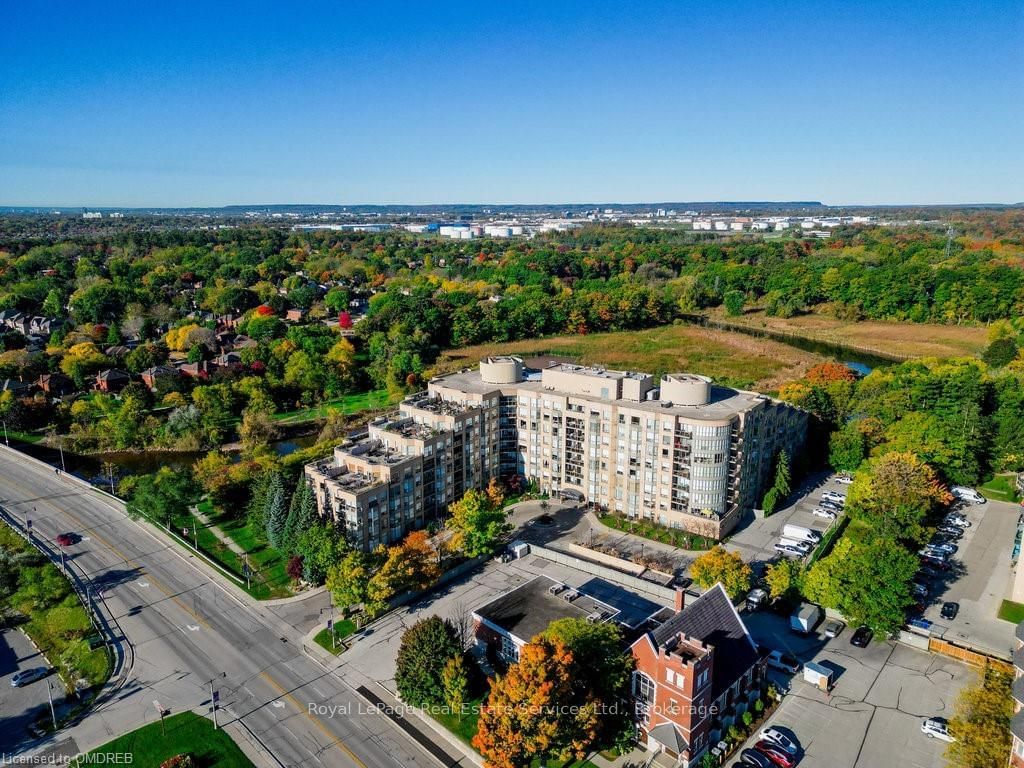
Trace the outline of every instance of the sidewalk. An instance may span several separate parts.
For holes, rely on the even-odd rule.
[[[235,554],[245,559],[248,553],[230,537],[204,513],[199,510],[198,506],[193,505],[189,507],[190,513],[203,523],[206,528],[214,534],[217,539]]]

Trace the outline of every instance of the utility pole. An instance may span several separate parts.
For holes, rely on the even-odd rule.
[[[219,691],[215,691],[213,687],[213,678],[209,682],[212,707],[213,711],[214,726],[216,731],[219,728],[218,717],[217,713],[218,709],[219,695]]]
[[[5,443],[9,448],[9,442],[7,430],[6,420],[4,420],[3,423],[4,435],[4,439]]]
[[[50,708],[54,731],[57,731],[58,728],[55,714],[55,710],[52,695],[52,681],[47,678],[47,683],[49,706]]]
[[[64,455],[63,448],[63,436],[61,436],[59,440],[59,448],[61,461],[61,465],[62,471],[66,473],[66,468]]]

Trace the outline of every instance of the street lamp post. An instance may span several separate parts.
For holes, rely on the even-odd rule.
[[[55,713],[55,710],[52,695],[52,681],[47,678],[47,685],[49,705],[50,708],[54,731],[58,729]]]
[[[4,439],[5,443],[9,448],[9,441],[7,429],[6,420],[3,421]]]

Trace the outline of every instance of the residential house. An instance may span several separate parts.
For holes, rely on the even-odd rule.
[[[95,389],[101,392],[112,394],[118,393],[125,388],[131,379],[129,374],[123,371],[116,369],[107,369],[97,373],[96,378]]]
[[[77,388],[74,382],[69,378],[61,374],[46,374],[40,376],[37,382],[37,386],[50,397],[57,398],[65,396],[75,392]]]
[[[143,370],[140,375],[143,382],[149,389],[156,390],[159,381],[165,379],[176,379],[180,377],[180,371],[175,367],[164,365],[159,365]]]

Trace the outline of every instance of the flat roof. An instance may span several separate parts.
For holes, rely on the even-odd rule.
[[[478,369],[468,369],[432,379],[431,384],[473,395],[483,395],[498,391],[508,391],[514,389],[520,392],[532,392],[538,395],[554,395],[601,404],[609,404],[653,413],[683,416],[695,419],[725,419],[735,414],[745,412],[764,402],[771,402],[769,397],[760,394],[715,385],[711,385],[710,400],[707,404],[689,406],[673,403],[669,406],[658,399],[638,401],[622,399],[604,399],[596,396],[576,394],[545,388],[540,379],[531,377],[531,370],[524,371],[524,381],[510,384],[491,384],[483,381]],[[409,405],[418,406],[414,401]]]
[[[641,625],[665,607],[595,576],[576,587],[543,575],[539,575],[516,588],[497,597],[474,611],[476,615],[524,642],[528,642],[547,628],[554,621],[566,618],[584,619],[594,614],[601,614],[601,622],[615,621],[631,628]]]

